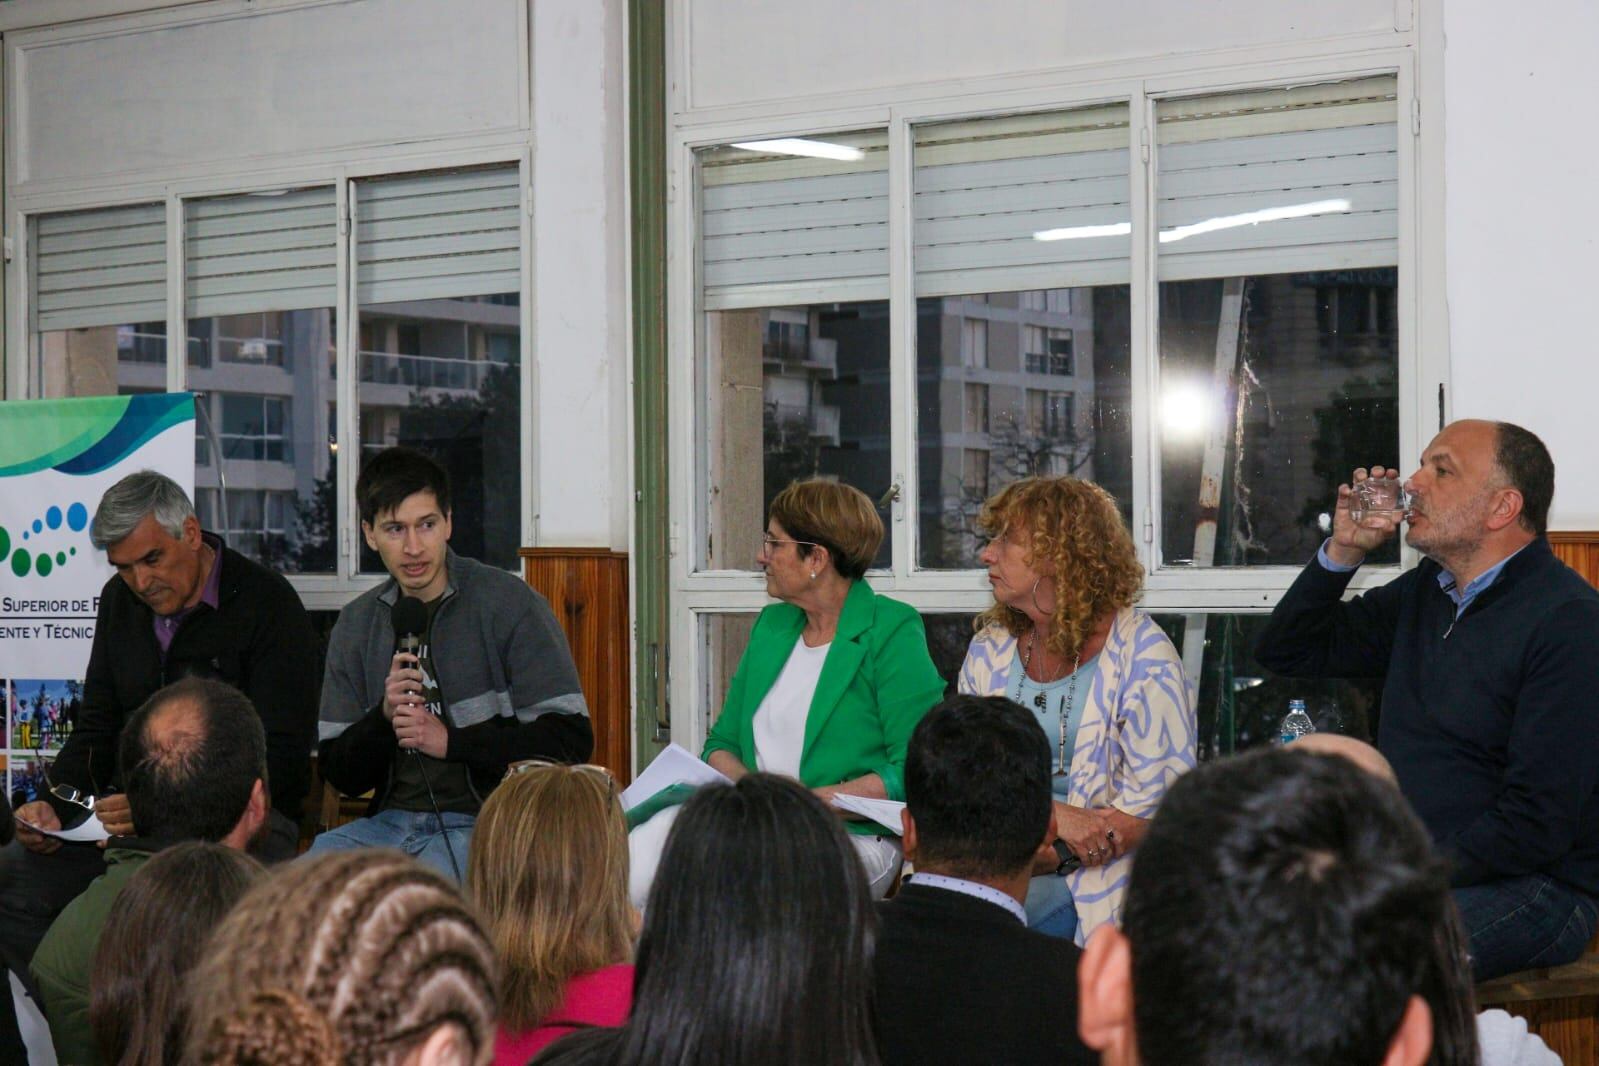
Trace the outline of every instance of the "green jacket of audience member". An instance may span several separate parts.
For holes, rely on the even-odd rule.
[[[799,777],[808,788],[822,787],[874,773],[882,777],[889,799],[904,800],[903,770],[908,739],[917,722],[944,695],[945,683],[930,658],[922,619],[911,606],[875,593],[864,581],[856,581],[849,591],[808,712]],[[766,607],[757,618],[748,646],[734,674],[722,712],[711,731],[702,757],[719,750],[729,751],[751,770],[757,769],[753,723],[755,712],[778,678],[807,622],[803,610],[790,604],[780,603]],[[868,834],[882,832],[874,823],[853,822],[850,829]]]
[[[30,970],[43,998],[43,1006],[58,1062],[75,1066],[93,1066],[102,1062],[89,1024],[90,978],[98,940],[113,904],[136,871],[155,853],[141,844],[129,841],[126,846],[110,845],[105,852],[106,872],[94,881],[60,913],[33,955]]]

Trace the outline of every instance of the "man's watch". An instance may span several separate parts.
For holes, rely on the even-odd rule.
[[[1057,838],[1052,845],[1060,861],[1055,870],[1056,876],[1062,876],[1081,867],[1081,860],[1066,844],[1063,840]]]

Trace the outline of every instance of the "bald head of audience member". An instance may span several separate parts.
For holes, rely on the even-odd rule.
[[[131,716],[122,734],[119,751],[119,774],[138,837],[160,844],[189,840],[212,841],[243,850],[265,829],[270,808],[267,780],[265,738],[260,719],[248,698],[230,685],[211,679],[190,678],[157,691]]]
[[[1316,732],[1304,736],[1293,742],[1293,750],[1320,755],[1337,756],[1348,760],[1367,773],[1397,788],[1397,778],[1389,761],[1371,744],[1341,734],[1322,732]]]

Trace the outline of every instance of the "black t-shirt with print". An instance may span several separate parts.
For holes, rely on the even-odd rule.
[[[439,811],[473,814],[479,809],[480,803],[471,788],[466,764],[435,758],[407,748],[397,752],[393,776],[393,786],[385,807],[409,811],[432,811],[434,805],[429,798],[428,787],[429,783]],[[430,713],[449,721],[448,710],[444,705],[431,652],[431,632],[434,619],[445,597],[441,596],[427,604],[428,625],[418,652],[419,668],[423,675],[423,698]]]

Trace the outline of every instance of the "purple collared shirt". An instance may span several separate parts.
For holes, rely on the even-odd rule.
[[[219,594],[222,547],[220,539],[208,534],[202,534],[204,542],[214,550],[214,558],[199,601],[196,605],[181,610],[169,616],[153,615],[154,629],[164,663],[171,644],[184,619],[202,603],[209,606],[214,610],[219,608]]]

